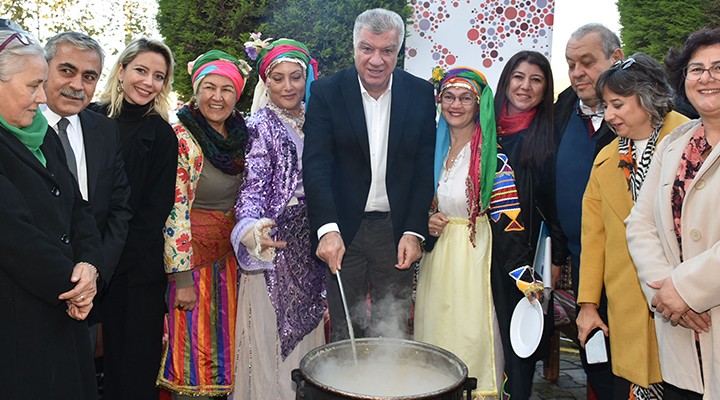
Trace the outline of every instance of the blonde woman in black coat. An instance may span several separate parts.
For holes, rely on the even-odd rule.
[[[167,281],[163,260],[163,228],[174,203],[178,147],[176,136],[166,119],[168,112],[174,61],[170,49],[158,39],[138,38],[129,43],[110,70],[107,86],[100,96],[100,103],[94,108],[114,120],[118,125],[125,169],[131,190],[129,204],[133,214],[123,252],[103,300],[103,335],[105,376],[103,396],[105,400],[156,400],[160,394],[155,382],[162,355],[163,318],[167,310],[165,299]]]

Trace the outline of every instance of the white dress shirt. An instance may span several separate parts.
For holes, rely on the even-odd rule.
[[[88,187],[87,168],[82,129],[78,115],[77,114],[65,117],[69,122],[67,129],[68,139],[73,150],[75,158],[78,177],[77,178],[80,191],[84,200],[88,200]],[[40,108],[47,121],[49,126],[53,128],[57,135],[58,131],[58,123],[62,117],[50,110],[46,105],[42,104]]]
[[[604,116],[597,112],[602,110],[602,106],[598,105],[595,110],[588,106],[583,103],[582,98],[579,101],[579,106],[582,112],[587,115],[592,115],[591,119],[593,127],[596,132],[599,130],[604,119]]]
[[[358,75],[368,137],[370,157],[371,175],[371,183],[364,211],[368,212],[372,211],[389,212],[390,208],[387,192],[386,181],[387,162],[391,108],[393,76],[391,74],[387,89],[377,99],[373,98],[364,87]],[[340,232],[337,222],[323,224],[318,230],[317,235],[318,239],[330,232]],[[406,231],[403,233],[414,235],[424,242],[424,237],[416,232]]]
[[[371,183],[364,211],[369,212],[374,211],[389,212],[390,208],[386,185],[386,180],[388,145],[392,91],[392,74],[387,89],[376,99],[372,97],[360,82],[361,94],[367,130],[368,136],[371,170]]]
[[[388,144],[392,93],[391,91],[393,78],[391,74],[388,86],[383,94],[376,100],[367,92],[358,76],[368,137],[370,157],[371,175],[371,183],[364,211],[372,211],[389,212],[390,208],[386,185],[386,179]],[[333,221],[322,226],[317,231],[318,238],[329,232],[339,232],[339,226]]]

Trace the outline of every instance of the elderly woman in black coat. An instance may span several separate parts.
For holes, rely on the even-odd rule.
[[[10,30],[0,30],[0,303],[4,307],[0,331],[0,390],[2,399],[61,399],[88,400],[97,398],[93,361],[85,318],[92,307],[92,300],[96,293],[97,266],[102,264],[101,241],[89,205],[82,199],[76,182],[68,169],[59,135],[49,125],[37,107],[46,100],[42,85],[47,77],[47,66],[42,48],[26,34]]]

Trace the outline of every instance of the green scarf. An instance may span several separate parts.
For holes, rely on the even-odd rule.
[[[44,166],[46,166],[46,159],[40,148],[44,140],[48,127],[48,122],[40,110],[37,110],[35,116],[31,125],[23,128],[19,128],[9,124],[1,115],[0,118],[0,125],[11,133],[21,142],[25,145],[28,149],[40,162]]]

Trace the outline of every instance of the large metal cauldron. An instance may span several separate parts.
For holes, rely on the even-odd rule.
[[[330,364],[333,370],[339,368],[342,375],[355,379],[357,372],[353,359],[351,343],[347,340],[324,345],[311,350],[301,361],[300,368],[293,371],[293,379],[297,384],[297,399],[314,400],[336,400],[343,399],[366,400],[462,400],[464,390],[470,400],[471,390],[476,388],[476,380],[468,377],[467,366],[455,355],[439,347],[424,343],[399,339],[364,338],[356,340],[358,360],[360,364],[378,362],[384,367],[389,366],[389,371],[399,371],[420,368],[423,373],[417,376],[415,383],[427,386],[428,381],[434,381],[432,374],[442,375],[441,385],[418,393],[416,389],[410,390],[411,395],[379,395],[376,387],[366,387],[367,390],[349,391],[336,386],[345,386],[336,382],[324,382],[323,379],[328,379],[324,372]],[[376,385],[384,385],[393,378],[388,376]],[[388,353],[394,356],[388,358]],[[376,386],[369,384],[365,386]]]

